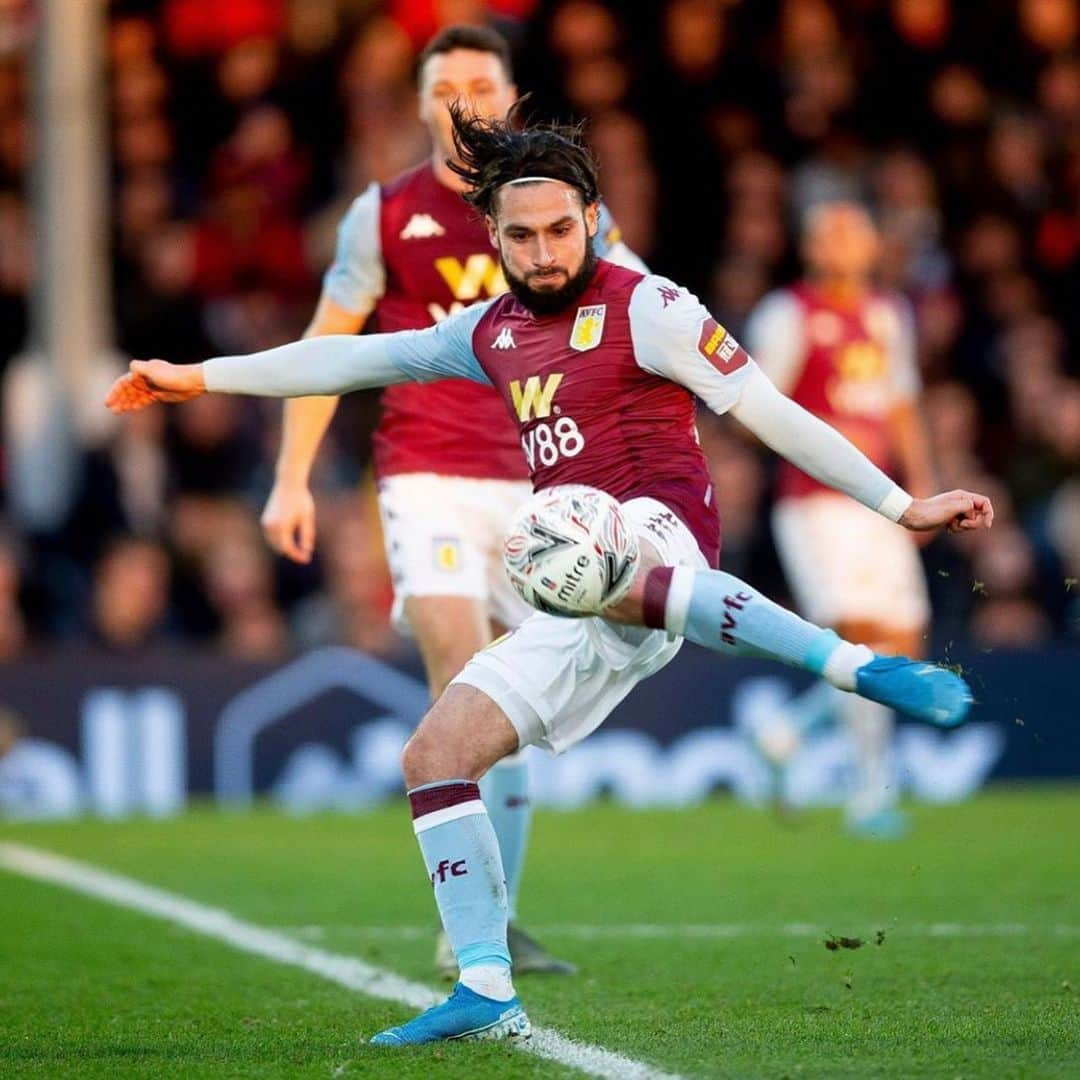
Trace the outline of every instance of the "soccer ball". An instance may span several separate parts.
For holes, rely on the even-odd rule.
[[[638,540],[628,525],[618,501],[600,490],[583,485],[561,485],[536,494],[515,513],[504,543],[504,564],[512,584],[525,601],[542,612],[573,617],[596,615],[621,601],[629,591],[639,559]]]

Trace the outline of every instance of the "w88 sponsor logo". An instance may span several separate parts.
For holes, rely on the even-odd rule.
[[[530,471],[535,471],[538,467],[551,467],[561,458],[572,458],[581,453],[585,445],[585,438],[572,418],[563,416],[553,421],[540,421],[528,430],[522,433],[521,441]]]

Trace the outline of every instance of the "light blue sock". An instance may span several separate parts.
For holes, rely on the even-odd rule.
[[[413,822],[443,924],[463,975],[469,967],[496,967],[510,969],[510,957],[506,941],[507,893],[497,840],[476,783],[459,780],[424,785],[409,791]]]
[[[644,608],[646,625],[664,628],[708,648],[733,655],[770,658],[826,677],[831,684],[847,691],[855,687],[855,670],[874,657],[870,649],[844,642],[831,630],[826,630],[777,605],[740,579],[721,571],[695,570],[685,567],[660,567],[650,571],[645,585]]]
[[[524,863],[532,813],[529,791],[529,769],[524,749],[499,761],[479,782],[480,791],[497,838],[507,885],[509,921],[515,921],[517,912],[517,900]]]

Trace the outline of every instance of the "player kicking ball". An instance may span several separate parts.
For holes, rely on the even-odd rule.
[[[531,490],[516,431],[496,390],[471,380],[449,379],[426,385],[410,382],[389,387],[381,398],[381,418],[374,436],[374,463],[387,558],[394,585],[393,623],[417,641],[434,701],[475,652],[531,614],[502,571],[501,548],[510,518]],[[320,301],[305,337],[358,333],[371,321],[379,332],[427,328],[461,308],[507,291],[482,220],[461,198],[466,181],[447,164],[454,154],[449,103],[463,100],[475,116],[504,117],[516,99],[509,44],[487,27],[450,26],[431,39],[417,61],[420,114],[433,143],[433,157],[384,184],[372,183],[353,203],[340,224],[335,258],[325,276]],[[316,535],[315,505],[309,485],[313,461],[338,404],[336,397],[304,397],[286,402],[275,483],[261,520],[272,548],[299,564],[311,561]],[[501,760],[485,776],[480,788],[500,845],[510,904],[509,943],[516,971],[568,975],[577,969],[550,954],[514,922],[532,812],[527,755],[519,752]],[[620,239],[603,205],[597,251],[610,261],[645,269]],[[446,935],[438,935],[436,967],[451,979],[459,972]]]
[[[495,762],[529,744],[561,752],[590,734],[637,683],[670,662],[684,637],[724,654],[768,657],[814,673],[835,685],[932,723],[958,724],[972,703],[966,683],[949,670],[902,658],[882,658],[776,605],[746,583],[717,569],[719,527],[706,463],[695,436],[695,395],[718,413],[729,412],[780,454],[813,476],[910,530],[977,530],[992,525],[990,500],[962,490],[914,500],[831,427],[782,395],[693,295],[662,278],[621,268],[594,257],[598,191],[595,163],[572,132],[469,118],[454,110],[455,139],[469,202],[483,213],[511,292],[451,316],[430,329],[372,336],[315,338],[248,356],[224,357],[189,366],[137,361],[111,391],[107,404],[117,412],[219,392],[283,396],[330,394],[412,380],[464,377],[493,385],[516,420],[537,496],[509,538],[508,563],[531,582],[521,534],[531,532],[540,567],[546,550],[573,553],[560,581],[541,572],[531,593],[544,610],[472,659],[433,706],[403,751],[403,767],[416,833],[442,921],[459,962],[460,979],[447,1001],[372,1038],[378,1045],[406,1045],[447,1039],[525,1037],[531,1027],[513,986],[506,936],[507,899],[499,848],[476,783]],[[583,588],[596,546],[613,554],[603,589]],[[585,485],[602,493],[559,492],[564,485]]]

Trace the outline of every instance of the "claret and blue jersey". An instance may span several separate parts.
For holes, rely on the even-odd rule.
[[[715,564],[719,548],[719,526],[707,463],[698,443],[695,422],[695,394],[720,413],[734,405],[753,362],[694,296],[663,278],[639,273],[600,260],[593,280],[578,301],[560,314],[540,317],[530,313],[510,293],[458,313],[427,331],[387,339],[390,359],[402,375],[422,381],[446,377],[468,378],[492,384],[516,425],[536,489],[578,482],[601,488],[621,501],[649,495],[671,507],[692,530],[709,562]]]

